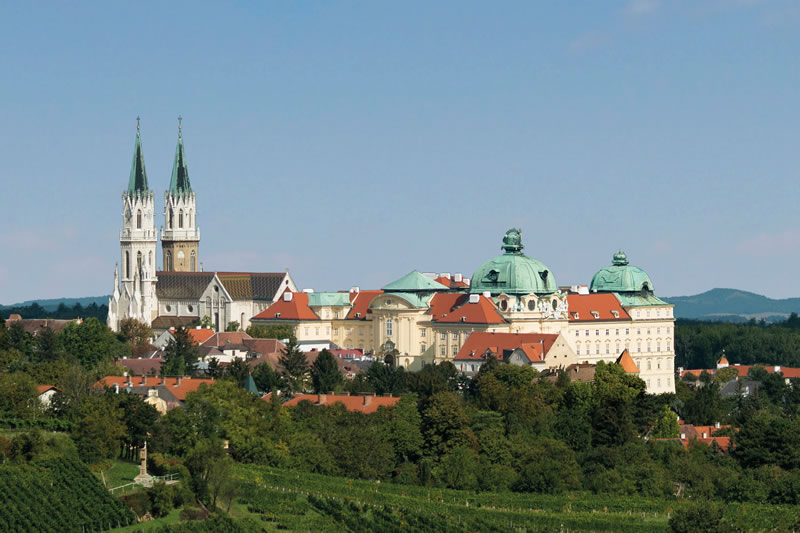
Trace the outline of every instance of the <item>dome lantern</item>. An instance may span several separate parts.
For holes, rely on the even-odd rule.
[[[502,293],[521,296],[530,294],[547,295],[557,292],[556,280],[548,268],[538,260],[525,256],[521,251],[524,247],[521,241],[521,230],[517,228],[511,228],[504,235],[501,248],[504,253],[481,265],[475,272],[472,278],[470,292],[475,293],[490,292],[494,297]]]

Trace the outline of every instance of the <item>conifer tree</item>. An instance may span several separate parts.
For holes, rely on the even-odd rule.
[[[314,390],[317,393],[324,393],[334,391],[343,384],[343,376],[339,370],[335,358],[327,349],[323,349],[311,368],[311,377]]]
[[[282,374],[290,392],[302,392],[305,388],[305,382],[309,368],[305,354],[299,348],[295,339],[290,339],[283,350],[279,362],[283,369]]]

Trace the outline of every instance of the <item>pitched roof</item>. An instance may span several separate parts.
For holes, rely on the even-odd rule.
[[[443,291],[449,288],[429,278],[416,270],[413,271],[393,282],[383,287],[383,291],[388,292],[421,291]]]
[[[154,329],[166,329],[166,330],[179,328],[188,326],[197,320],[199,320],[199,316],[191,317],[163,316],[158,316],[152,321],[151,326]]]
[[[726,355],[721,355],[723,356],[719,359],[718,364],[729,364],[729,362],[725,356]]]
[[[277,293],[283,288],[282,283],[286,274],[282,273],[223,272],[217,272],[218,277],[230,295],[235,300],[248,300],[273,301]],[[284,286],[288,285],[284,282]]]
[[[202,343],[202,346],[207,347],[215,347],[223,349],[228,345],[243,345],[246,339],[253,339],[247,333],[239,331],[235,332],[223,332],[215,333]]]
[[[131,388],[152,388],[163,386],[167,388],[179,401],[184,401],[188,393],[195,391],[203,384],[210,385],[214,385],[215,379],[206,379],[186,377],[136,377],[114,376],[107,376],[95,383],[94,388],[109,387],[113,387],[116,383],[122,389],[128,387],[129,380],[130,378]]]
[[[60,389],[53,385],[37,385],[37,390],[40,395],[50,390],[54,390],[59,391]]]
[[[383,294],[383,290],[366,290],[353,293],[351,292],[352,306],[346,317],[349,320],[366,320],[369,306],[373,299],[379,295]]]
[[[467,339],[455,358],[457,360],[482,360],[488,351],[501,360],[516,349],[525,346],[523,350],[532,362],[542,360],[542,356],[548,353],[559,335],[555,334],[509,333],[481,332],[472,332]]]
[[[194,344],[200,345],[211,337],[215,334],[214,330],[209,328],[194,328],[190,329],[187,329],[187,332],[191,338]]]
[[[277,320],[281,321],[290,320],[304,321],[309,320],[319,320],[319,316],[308,306],[308,293],[300,292],[293,293],[287,290],[283,296],[269,307],[260,313],[254,316],[251,320]]]
[[[507,322],[497,310],[493,302],[481,295],[472,295],[461,293],[436,293],[431,300],[428,313],[432,316],[432,322],[443,323],[497,324]],[[471,295],[477,297],[475,304],[470,301]]]
[[[248,339],[243,339],[242,343],[251,351],[263,355],[275,353],[280,354],[285,349],[285,345],[279,341],[275,339],[250,338]]]
[[[309,401],[315,405],[330,405],[336,403],[342,403],[348,411],[359,412],[366,414],[372,413],[377,411],[378,407],[391,407],[395,405],[400,401],[401,397],[384,397],[368,395],[362,396],[336,395],[330,394],[298,394],[283,405],[288,406],[296,406],[302,401]],[[264,398],[268,400],[269,396]]]
[[[617,359],[615,363],[621,365],[625,372],[630,374],[635,373],[639,373],[639,370],[637,366],[630,355],[627,349],[624,349],[620,356]]]
[[[769,373],[776,373],[780,372],[784,378],[791,379],[796,379],[800,378],[800,368],[794,367],[787,367],[771,365],[770,366],[760,365],[746,365],[733,364],[726,368],[735,368],[738,372],[738,377],[747,377],[750,371],[754,367],[760,367]],[[713,375],[721,369],[690,369],[681,371],[681,377],[691,374],[698,377],[704,372]]]
[[[80,319],[23,319],[18,315],[11,315],[7,321],[8,322],[16,322],[21,324],[25,332],[29,333],[34,336],[38,335],[42,330],[49,329],[55,333],[62,331],[68,324],[73,323],[79,324],[83,321]]]
[[[437,276],[434,281],[443,285],[451,289],[468,288],[469,284],[465,282],[463,276],[460,281],[456,281],[455,277]]]
[[[198,300],[211,282],[214,276],[214,272],[171,272],[162,271],[157,273],[156,294],[159,299],[187,299]]]
[[[630,320],[629,314],[624,310],[619,301],[612,293],[603,293],[583,294],[567,293],[568,302],[569,316],[570,322]]]
[[[351,302],[349,293],[345,292],[316,292],[314,293],[308,293],[309,306],[350,306]]]
[[[123,358],[118,361],[118,363],[121,367],[129,369],[133,374],[140,375],[146,375],[152,372],[156,374],[160,373],[160,370],[164,360],[160,358]]]

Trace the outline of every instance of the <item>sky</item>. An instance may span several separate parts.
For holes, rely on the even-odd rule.
[[[197,196],[201,262],[206,270],[271,272],[289,270],[298,287],[329,290],[378,288],[413,270],[471,274],[482,263],[499,254],[502,236],[508,228],[521,227],[525,253],[549,266],[559,285],[588,283],[619,248],[651,277],[660,296],[691,295],[717,287],[731,287],[776,297],[800,296],[800,215],[798,211],[800,98],[800,3],[776,0],[646,0],[594,2],[428,2],[0,2],[0,304],[32,299],[111,294],[122,220],[121,194],[128,184],[138,115],[149,184],[155,192],[158,226],[163,225],[163,194],[169,183],[180,115],[191,182]]]

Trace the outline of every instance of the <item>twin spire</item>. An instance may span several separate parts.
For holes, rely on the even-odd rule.
[[[192,192],[189,179],[188,168],[185,155],[182,137],[182,116],[179,117],[178,139],[170,183],[169,192],[180,195],[187,194]],[[150,191],[147,180],[140,134],[140,119],[137,115],[137,129],[134,155],[128,187],[128,193],[132,195],[145,193]]]

